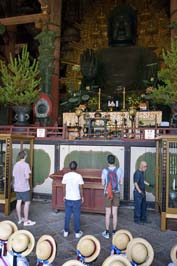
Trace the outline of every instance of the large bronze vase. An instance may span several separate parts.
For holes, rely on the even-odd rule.
[[[20,126],[25,126],[29,125],[29,122],[28,121],[30,117],[31,106],[25,105],[16,105],[18,106],[13,106],[13,110],[14,110],[16,114],[15,115],[15,121],[16,119],[15,125]]]

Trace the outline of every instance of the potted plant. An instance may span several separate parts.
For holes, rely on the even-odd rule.
[[[146,98],[151,99],[155,102],[159,104],[171,106],[175,103],[177,102],[177,40],[174,40],[172,44],[171,50],[166,52],[163,50],[162,54],[164,62],[164,66],[158,71],[158,81],[161,81],[156,83],[152,76],[150,86],[148,86],[146,91],[147,95]]]
[[[4,104],[10,104],[16,112],[15,118],[17,119],[16,125],[23,125],[27,124],[27,121],[29,117],[29,114],[25,113],[30,111],[32,103],[33,103],[37,100],[39,93],[38,86],[40,81],[39,74],[38,62],[35,58],[30,62],[30,55],[27,49],[27,45],[24,45],[22,49],[21,54],[17,55],[17,57],[12,57],[12,54],[10,54],[10,60],[8,64],[1,60],[0,61],[0,76],[1,80],[0,91],[0,102]]]
[[[164,64],[162,68],[158,71],[158,79],[156,80],[152,77],[149,85],[146,90],[146,99],[150,99],[154,103],[156,103],[171,108],[171,126],[177,127],[177,39],[175,39],[172,43],[171,50],[165,52],[164,49],[162,54],[164,62],[162,63]]]

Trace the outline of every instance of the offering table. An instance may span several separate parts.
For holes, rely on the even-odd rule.
[[[104,213],[104,202],[103,187],[101,183],[101,170],[99,169],[77,169],[77,173],[81,174],[83,176],[84,182],[84,202],[82,206],[81,211],[85,212],[98,213]],[[63,210],[64,210],[64,200],[62,180],[64,174],[70,171],[70,170],[66,168],[62,168],[64,169],[58,171],[51,175],[49,176],[53,179],[52,190],[52,208],[56,210],[56,211]]]

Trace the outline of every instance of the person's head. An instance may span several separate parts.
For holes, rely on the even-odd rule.
[[[147,162],[146,161],[142,161],[141,160],[139,169],[144,172],[147,170]]]
[[[69,165],[70,170],[75,171],[77,169],[77,165],[76,161],[71,161]]]
[[[26,159],[27,155],[26,151],[23,150],[19,152],[18,155],[19,160]]]
[[[108,164],[113,165],[111,164],[115,164],[115,156],[111,154],[109,156],[108,154],[107,160]]]

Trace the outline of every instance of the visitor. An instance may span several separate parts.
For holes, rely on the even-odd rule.
[[[24,227],[25,226],[31,226],[36,224],[36,222],[28,219],[29,214],[29,210],[31,198],[30,187],[29,181],[31,172],[29,164],[25,161],[27,157],[27,152],[23,150],[19,152],[18,157],[19,161],[15,164],[13,168],[14,186],[14,190],[16,193],[16,197],[17,201],[16,205],[16,209],[18,220],[18,224],[20,224],[23,222]],[[24,201],[24,217],[22,217],[22,204]]]
[[[104,191],[105,211],[105,223],[106,229],[102,234],[103,238],[109,239],[110,237],[110,232],[109,230],[110,224],[111,213],[112,211],[113,221],[112,235],[115,234],[117,227],[117,217],[118,209],[120,202],[120,187],[123,183],[123,172],[121,168],[120,167],[116,167],[115,162],[115,156],[111,154],[107,156],[108,167],[102,170],[102,176],[101,174],[102,183],[103,187],[104,185]]]
[[[75,236],[76,238],[80,238],[83,234],[83,233],[80,229],[80,213],[81,205],[84,201],[83,192],[83,186],[84,182],[82,176],[76,172],[77,166],[77,165],[76,161],[71,161],[69,165],[69,167],[71,171],[67,173],[63,176],[62,183],[64,187],[64,192],[63,190],[64,195],[65,211],[65,216],[64,233],[64,237],[68,237],[69,232],[69,228],[71,215],[73,212],[74,218],[74,226]]]
[[[147,169],[147,164],[145,161],[141,161],[140,164],[139,169],[136,170],[134,174],[134,214],[134,222],[138,224],[142,224],[147,223],[147,219],[146,210],[147,209],[146,202],[146,198],[145,185],[152,186],[147,182],[146,182],[144,178],[145,172]]]

